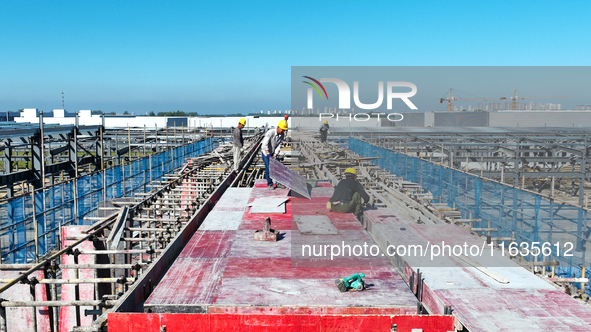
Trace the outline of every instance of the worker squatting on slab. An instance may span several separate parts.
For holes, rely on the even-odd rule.
[[[368,203],[370,198],[360,183],[356,179],[356,170],[353,168],[347,168],[345,171],[345,179],[341,180],[336,187],[332,196],[327,204],[327,208],[331,209],[336,212],[343,213],[353,213],[360,221],[363,214],[363,203]]]
[[[265,165],[265,177],[267,181],[267,185],[269,189],[273,190],[274,188],[273,181],[270,177],[269,172],[269,158],[277,158],[280,152],[282,143],[283,143],[285,135],[288,129],[287,125],[287,121],[281,120],[278,124],[277,128],[272,128],[267,131],[264,136],[262,143],[262,158]],[[277,186],[279,188],[284,188],[286,187],[278,183]]]
[[[321,138],[320,136],[320,139],[322,143],[323,143],[327,141],[327,136],[329,132],[330,128],[328,124],[328,121],[325,120],[323,125],[321,126],[319,130]]]
[[[233,146],[234,152],[233,150],[234,170],[238,172],[242,148],[243,150],[243,142],[242,129],[246,124],[246,120],[242,118],[241,118],[237,127],[234,129],[233,134]]]

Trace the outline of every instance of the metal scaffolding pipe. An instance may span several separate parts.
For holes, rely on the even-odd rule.
[[[90,301],[4,301],[0,302],[0,307],[4,308],[11,307],[44,307],[46,306],[51,307],[74,306],[92,306],[109,307],[113,306],[117,304],[118,300],[109,300],[105,301],[95,300]]]
[[[148,264],[143,263],[135,263],[133,264],[60,264],[57,266],[61,269],[106,269],[110,268],[125,269],[134,268],[137,266],[143,268],[148,266]],[[35,266],[35,264],[0,264],[0,270],[20,270],[29,269]]]
[[[35,282],[42,284],[71,284],[92,283],[133,283],[135,279],[133,278],[90,278],[88,279],[35,279]],[[0,283],[7,283],[13,279],[0,279]]]

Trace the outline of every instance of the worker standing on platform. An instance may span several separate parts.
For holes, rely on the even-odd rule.
[[[282,143],[283,143],[286,131],[288,130],[287,123],[285,120],[281,120],[278,124],[277,128],[271,128],[266,132],[262,141],[262,158],[265,165],[265,177],[267,180],[267,184],[268,188],[272,190],[276,188],[273,185],[273,181],[270,177],[269,172],[269,158],[277,158],[280,152]],[[276,187],[283,188],[285,187],[279,184]]]
[[[328,126],[328,121],[325,120],[323,125],[320,127],[321,143],[325,143],[327,140],[327,135],[330,129],[329,124]]]
[[[364,203],[368,203],[370,198],[360,183],[356,179],[356,170],[353,168],[347,168],[345,171],[345,179],[341,180],[336,187],[332,196],[327,204],[327,208],[331,209],[336,212],[343,213],[354,213],[360,222],[363,214],[362,199]]]
[[[240,163],[241,151],[243,147],[243,142],[242,129],[246,124],[246,120],[243,118],[241,118],[237,127],[234,129],[233,133],[233,137],[234,155],[233,153],[234,161],[234,170],[238,172],[239,165]]]

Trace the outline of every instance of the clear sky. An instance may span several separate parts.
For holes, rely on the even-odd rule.
[[[0,111],[36,108],[46,111],[61,107],[61,92],[65,91],[65,106],[68,111],[86,109],[144,114],[150,111],[181,111],[205,113],[247,113],[262,109],[290,109],[290,66],[411,66],[516,65],[571,66],[591,65],[591,1],[385,1],[381,2],[305,1],[234,2],[210,1],[0,1]],[[457,89],[468,91],[470,86]]]

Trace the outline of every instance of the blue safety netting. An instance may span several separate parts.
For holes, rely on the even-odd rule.
[[[491,228],[497,228],[496,232],[491,232],[491,237],[514,237],[516,245],[537,243],[540,248],[547,242],[544,252],[537,255],[538,261],[556,259],[561,264],[554,269],[558,277],[581,277],[583,265],[588,269],[591,265],[591,252],[587,255],[587,250],[591,250],[591,228],[587,224],[587,220],[591,217],[587,211],[574,206],[561,204],[544,199],[542,196],[523,191],[501,183],[494,182],[413,157],[388,150],[354,138],[349,138],[349,149],[363,157],[381,157],[372,161],[376,165],[406,180],[420,184],[424,189],[430,191],[435,199],[458,209],[464,219],[472,218],[483,220],[474,227],[488,227],[489,219]],[[537,257],[530,255],[523,258],[532,261]],[[505,246],[509,245],[510,241],[506,241]],[[589,288],[585,292],[590,293]]]
[[[37,237],[39,256],[43,254],[58,244],[58,234],[60,226],[74,224],[82,225],[92,223],[83,219],[96,213],[100,201],[131,195],[137,192],[145,192],[150,190],[145,185],[152,181],[160,179],[163,175],[181,167],[186,159],[204,154],[212,149],[213,142],[211,138],[206,140],[179,147],[140,159],[124,165],[119,165],[94,174],[84,176],[72,181],[47,188],[41,191],[36,191],[34,199],[32,194],[20,196],[0,204],[0,247],[2,263],[25,263],[35,260],[35,237]],[[37,234],[35,230],[34,219],[37,223]],[[35,219],[32,211],[36,211]],[[77,214],[75,210],[77,203]]]

